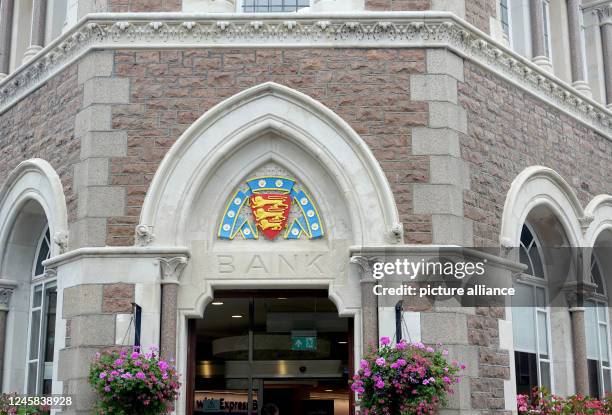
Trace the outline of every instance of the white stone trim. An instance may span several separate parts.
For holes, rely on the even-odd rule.
[[[593,198],[589,203],[585,209],[585,216],[592,219],[585,233],[585,241],[588,247],[595,246],[600,233],[606,230],[612,232],[612,195],[602,194]]]
[[[306,95],[285,86],[269,82],[248,89],[229,98],[209,110],[182,135],[166,155],[156,173],[144,202],[141,215],[141,224],[150,226],[155,234],[152,245],[185,245],[186,232],[190,226],[190,210],[204,185],[215,175],[219,166],[226,162],[229,155],[238,153],[240,148],[267,131],[274,131],[287,140],[299,146],[301,150],[318,160],[333,178],[349,208],[353,243],[382,243],[401,240],[401,232],[396,231],[399,218],[392,191],[384,173],[367,145],[348,124],[332,111]]]
[[[46,215],[53,242],[51,246],[51,257],[58,255],[66,249],[68,231],[67,208],[62,183],[57,173],[47,161],[40,159],[30,159],[20,163],[9,175],[7,179],[0,188],[0,252],[2,252],[11,231],[13,222],[19,213],[21,207],[29,200],[36,200],[42,207]],[[0,270],[2,263],[3,258],[0,257]]]
[[[603,105],[584,95],[571,86],[506,47],[470,24],[448,12],[396,12],[245,14],[125,13],[103,13],[87,15],[76,25],[42,50],[31,60],[0,82],[0,114],[90,50],[135,48],[139,49],[225,47],[275,47],[279,48],[338,47],[368,48],[373,47],[431,48],[445,47],[489,70],[520,88],[593,128],[608,138],[612,138],[612,112]]]
[[[541,205],[546,205],[554,212],[566,231],[571,246],[584,246],[580,221],[585,215],[582,207],[571,186],[555,171],[549,168],[541,166],[530,166],[522,171],[513,181],[507,195],[503,212],[500,236],[500,242],[503,247],[519,247],[522,228],[527,216],[534,207]]]

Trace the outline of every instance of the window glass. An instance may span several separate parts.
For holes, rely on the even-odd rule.
[[[551,57],[550,50],[550,44],[549,21],[549,9],[548,0],[542,1],[543,13],[543,21],[544,41],[545,53],[547,57]]]
[[[245,12],[257,13],[258,12],[295,12],[302,8],[310,6],[309,0],[243,0],[242,9]]]
[[[510,0],[501,0],[500,3],[500,17],[502,29],[504,33],[508,38],[509,36],[509,22],[508,5],[508,1]]]
[[[40,241],[35,263],[34,272],[34,276],[38,276],[43,275],[45,271],[44,267],[42,263],[47,259],[49,259],[50,255],[50,238],[49,229],[47,228],[42,237]]]
[[[544,278],[543,263],[540,251],[541,247],[531,231],[527,225],[524,225],[521,233],[520,250],[520,262],[529,267],[526,271],[527,274],[540,278]]]

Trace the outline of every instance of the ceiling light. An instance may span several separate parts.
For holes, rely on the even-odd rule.
[[[224,302],[220,301],[215,301],[211,303],[213,304],[211,305],[219,306],[224,304]]]
[[[287,297],[278,297],[277,300],[287,300]]]
[[[346,344],[349,342],[345,341],[338,341],[338,344]]]
[[[333,390],[331,389],[325,389],[325,392],[333,392]]]
[[[240,315],[233,315],[230,317],[235,318],[241,318],[244,316]]]

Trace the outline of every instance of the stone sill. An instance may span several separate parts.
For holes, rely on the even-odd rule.
[[[509,49],[467,22],[448,12],[422,12],[295,13],[205,14],[177,13],[103,13],[87,15],[72,28],[43,49],[29,61],[0,82],[0,114],[5,111],[67,66],[91,50],[112,49],[156,49],[220,47],[301,48],[315,47],[356,48],[447,48],[461,56],[472,61],[585,124],[612,140],[612,112],[601,104],[582,94],[573,87]]]

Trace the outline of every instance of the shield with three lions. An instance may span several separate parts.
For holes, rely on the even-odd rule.
[[[260,193],[251,195],[249,201],[250,205],[257,227],[264,235],[269,240],[274,240],[285,227],[287,223],[291,206],[291,196],[287,194],[264,194]]]

